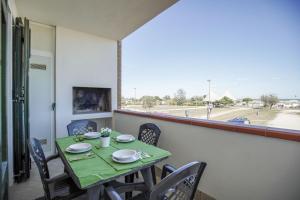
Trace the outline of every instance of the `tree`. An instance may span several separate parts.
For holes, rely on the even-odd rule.
[[[215,104],[220,106],[221,105],[225,106],[232,105],[234,102],[232,99],[226,96],[225,96],[219,100],[215,101]]]
[[[279,102],[279,100],[277,96],[276,95],[272,95],[272,94],[270,95],[263,95],[261,96],[261,100],[264,104],[264,107],[270,106],[269,107],[271,110],[273,106],[274,105]]]
[[[278,97],[274,95],[270,95],[269,97],[269,101],[270,109],[274,106],[273,105],[277,104],[279,101]]]
[[[192,105],[197,105],[195,106],[204,105],[203,100],[204,99],[203,96],[194,96],[192,97],[191,97],[190,101]]]
[[[170,103],[171,105],[171,101],[172,101],[170,96],[168,95],[164,96],[163,99],[164,103],[169,105]]]
[[[179,89],[174,96],[174,101],[175,101],[177,105],[183,105],[185,103],[186,99],[186,93],[183,89]]]
[[[163,100],[167,101],[171,99],[172,98],[168,95],[167,95],[163,97]]]
[[[154,97],[154,101],[156,105],[161,105],[162,99],[158,96],[154,96],[153,99]]]
[[[249,104],[249,102],[253,101],[253,99],[248,97],[244,98],[241,100],[246,103],[247,107]]]
[[[141,99],[143,107],[143,108],[147,109],[147,108],[149,109],[153,107],[154,107],[154,106],[156,102],[155,98],[151,96],[143,96]]]

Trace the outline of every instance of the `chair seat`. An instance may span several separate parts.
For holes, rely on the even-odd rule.
[[[71,199],[80,195],[86,192],[85,190],[81,190],[77,187],[73,181],[67,173],[64,173],[51,177],[48,168],[48,162],[58,157],[58,155],[51,156],[46,159],[41,145],[39,140],[36,138],[31,138],[29,144],[28,142],[28,147],[31,154],[38,168],[39,173],[40,175],[44,190],[44,197],[37,199],[45,199],[49,200],[58,199]]]
[[[201,177],[206,166],[205,162],[195,161],[185,165],[174,171],[172,165],[164,165],[163,170],[162,177],[164,177],[160,182],[151,189],[149,197],[147,193],[143,192],[129,199],[134,200],[173,200],[177,199],[184,200],[193,200],[198,185]],[[112,185],[108,185],[105,189],[105,194],[109,199],[114,200],[122,200],[122,198],[117,191],[118,189],[120,193],[125,191]],[[145,191],[145,188],[135,188],[136,191]],[[166,174],[171,173],[168,175]]]
[[[145,193],[141,193],[129,199],[132,200],[143,200],[147,199],[147,197]]]
[[[83,190],[80,190],[75,184],[71,178],[68,178],[61,181],[55,182],[53,186],[53,197],[51,198],[60,200],[63,199],[71,199],[81,195],[87,191]]]

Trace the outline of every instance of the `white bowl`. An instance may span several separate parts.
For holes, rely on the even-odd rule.
[[[136,156],[129,159],[125,160],[119,160],[113,157],[112,158],[113,161],[119,163],[130,163],[135,162],[141,158],[138,156]]]
[[[83,151],[87,149],[91,148],[91,144],[87,143],[75,143],[77,144],[73,144],[68,147],[70,150],[75,151]]]
[[[69,153],[76,154],[87,152],[91,150],[92,148],[85,149],[83,150],[75,151],[71,149],[68,147],[64,150]]]
[[[135,140],[135,137],[131,135],[127,134],[123,134],[116,137],[117,142],[118,141],[123,142],[127,142]]]
[[[115,151],[112,155],[116,160],[123,161],[129,160],[133,158],[137,157],[137,153],[136,150],[127,149],[123,149],[121,150]]]

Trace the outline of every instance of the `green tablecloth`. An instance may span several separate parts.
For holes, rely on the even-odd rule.
[[[97,155],[92,158],[88,159],[69,162],[69,159],[75,158],[81,155],[79,154],[71,154],[64,151],[70,145],[75,143],[75,137],[70,137],[60,138],[56,140],[58,147],[62,152],[72,169],[75,175],[77,176],[81,186],[81,188],[85,188],[99,181],[108,179],[129,172],[135,168],[143,166],[156,160],[164,158],[170,156],[170,152],[164,150],[144,143],[137,140],[133,142],[127,143],[119,143],[112,139],[121,133],[115,132],[112,133],[111,143],[110,147],[104,148],[100,147],[100,139],[86,140],[80,142],[83,142],[92,144],[92,151]],[[152,157],[148,158],[145,158],[136,162],[128,164],[123,164],[117,163],[112,160],[112,153],[120,149],[133,149],[141,151],[148,153]]]

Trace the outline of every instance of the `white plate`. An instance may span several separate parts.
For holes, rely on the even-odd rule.
[[[136,161],[140,159],[139,156],[136,156],[129,159],[125,160],[119,160],[113,157],[112,158],[113,161],[119,163],[131,163]]]
[[[99,138],[101,136],[99,132],[88,132],[84,134],[84,137],[88,139],[92,139]]]
[[[120,135],[116,137],[116,141],[121,142],[130,142],[135,140],[135,137],[131,135],[127,134],[122,134],[124,135]]]
[[[88,149],[92,147],[91,144],[87,143],[75,143],[77,144],[73,144],[68,147],[68,149],[72,150],[73,151],[80,151]]]
[[[79,150],[75,151],[71,149],[68,147],[65,149],[66,152],[71,153],[77,154],[78,153],[83,153],[91,150],[92,148],[91,147],[87,149]]]
[[[112,157],[119,161],[123,161],[132,160],[132,158],[134,158],[138,156],[136,150],[127,149],[124,149],[120,150],[113,152]]]

